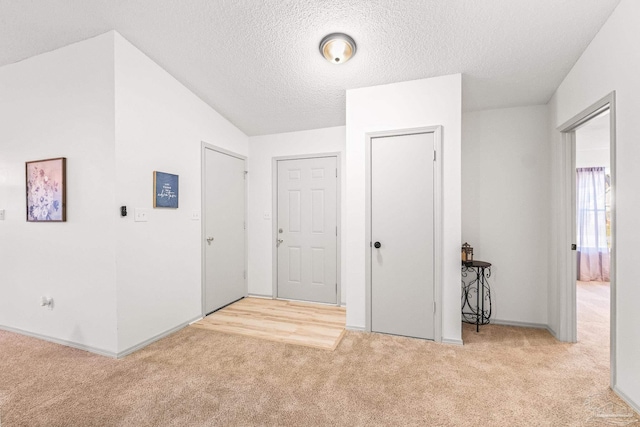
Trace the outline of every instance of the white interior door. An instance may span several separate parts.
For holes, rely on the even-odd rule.
[[[289,160],[278,160],[277,165],[277,284],[277,296],[280,298],[337,304],[337,157],[321,157],[316,158]]]
[[[245,160],[234,156],[206,148],[205,153],[205,210],[205,313],[209,313],[245,296],[247,292],[245,274]]]
[[[371,331],[430,339],[434,338],[434,133],[422,133],[407,135],[371,138],[371,234],[372,238],[371,257]]]

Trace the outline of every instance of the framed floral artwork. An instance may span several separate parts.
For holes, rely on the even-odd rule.
[[[62,222],[66,221],[66,157],[57,158],[26,162],[26,218],[28,222]]]

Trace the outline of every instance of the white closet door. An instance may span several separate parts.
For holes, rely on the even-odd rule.
[[[245,160],[210,149],[205,149],[205,240],[205,312],[209,313],[245,296],[247,292],[245,277]]]
[[[373,244],[371,248],[371,326],[373,331],[429,339],[434,338],[434,133],[372,138],[371,143],[371,234]]]

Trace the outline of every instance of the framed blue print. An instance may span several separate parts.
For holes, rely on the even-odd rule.
[[[178,175],[171,174],[162,172],[154,171],[154,193],[153,204],[154,208],[178,208],[179,184],[179,179]]]

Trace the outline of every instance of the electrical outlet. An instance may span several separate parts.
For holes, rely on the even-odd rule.
[[[137,222],[147,222],[149,214],[148,209],[144,208],[135,208],[134,211],[134,221]]]

